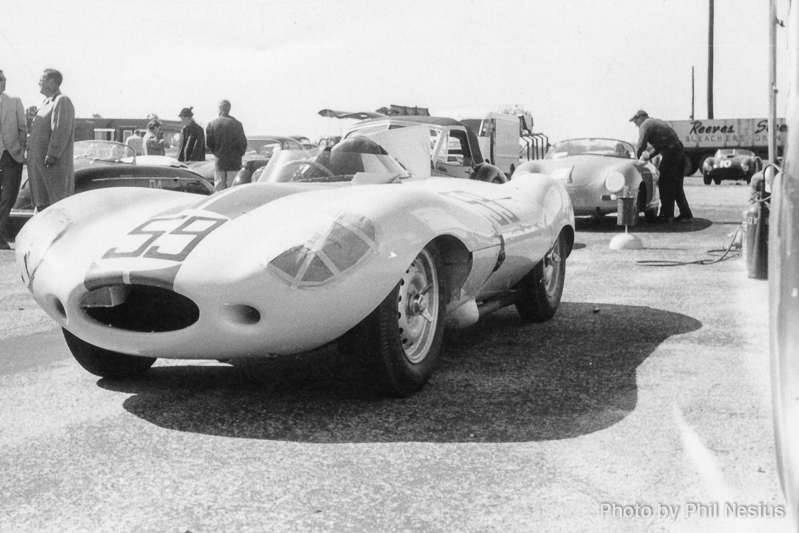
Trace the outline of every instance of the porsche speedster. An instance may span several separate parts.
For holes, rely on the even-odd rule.
[[[93,191],[67,198],[35,216],[18,236],[16,254],[18,269],[39,305],[63,328],[66,341],[75,358],[90,373],[111,378],[145,372],[157,358],[220,359],[295,354],[338,340],[363,367],[370,385],[389,395],[407,396],[425,385],[438,359],[444,326],[463,327],[476,323],[481,314],[514,304],[525,321],[548,321],[559,307],[565,276],[565,263],[574,243],[574,217],[567,192],[554,178],[519,173],[513,181],[501,184],[460,179],[413,177],[375,141],[357,136],[310,157],[307,151],[282,150],[274,155],[258,183],[228,189],[202,199],[183,193],[143,189]]]
[[[583,138],[563,141],[553,145],[542,160],[529,161],[520,165],[516,173],[537,173],[548,174],[563,184],[571,197],[575,214],[599,217],[618,210],[618,198],[631,196],[636,198],[635,223],[643,211],[647,221],[656,219],[659,202],[659,194],[657,189],[658,171],[654,164],[636,161],[634,147],[625,141],[599,138]]]

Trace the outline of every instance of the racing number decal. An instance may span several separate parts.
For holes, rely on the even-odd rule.
[[[520,222],[520,220],[513,212],[495,201],[485,198],[469,192],[459,191],[449,191],[442,194],[480,208],[487,217],[502,226]]]
[[[183,261],[194,248],[207,236],[227,220],[224,219],[196,216],[190,216],[184,218],[155,218],[148,221],[128,233],[128,237],[149,236],[147,240],[136,249],[129,251],[120,251],[119,247],[110,249],[103,255],[103,259],[126,258],[140,257],[169,260],[179,262]],[[177,222],[178,226],[170,230]]]

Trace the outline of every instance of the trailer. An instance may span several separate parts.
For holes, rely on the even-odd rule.
[[[768,158],[768,119],[749,118],[745,119],[683,120],[670,120],[666,121],[675,131],[684,145],[686,156],[685,176],[689,176],[702,168],[705,160],[713,157],[718,149],[727,148],[736,148],[752,150],[757,156],[764,160]],[[784,139],[787,128],[784,118],[778,118],[777,123],[777,157],[781,157]]]

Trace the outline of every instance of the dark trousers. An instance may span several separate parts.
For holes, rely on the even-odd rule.
[[[690,212],[685,195],[683,185],[684,162],[685,158],[684,150],[680,147],[665,149],[661,151],[662,158],[659,168],[660,175],[658,183],[661,204],[660,213],[660,217],[670,218],[674,218],[675,204],[676,201],[680,209],[681,214],[688,214]]]
[[[677,180],[675,184],[675,199],[676,205],[679,210],[679,215],[682,215],[683,217],[692,218],[693,216],[684,191],[684,179],[683,172],[680,172]]]
[[[4,151],[0,157],[0,238],[8,240],[8,233],[7,229],[9,214],[16,201],[20,187],[23,165],[12,158],[8,151]]]

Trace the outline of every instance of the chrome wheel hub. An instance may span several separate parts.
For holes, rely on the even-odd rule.
[[[434,340],[439,310],[439,289],[438,278],[433,257],[424,249],[406,271],[400,281],[400,285],[397,305],[398,311],[398,328],[400,340],[407,359],[412,363],[418,363],[424,360]]]
[[[562,258],[560,248],[560,240],[558,240],[550,251],[549,251],[544,258],[544,273],[542,282],[545,286],[547,294],[552,294],[557,286],[558,278],[560,270],[559,269]]]

